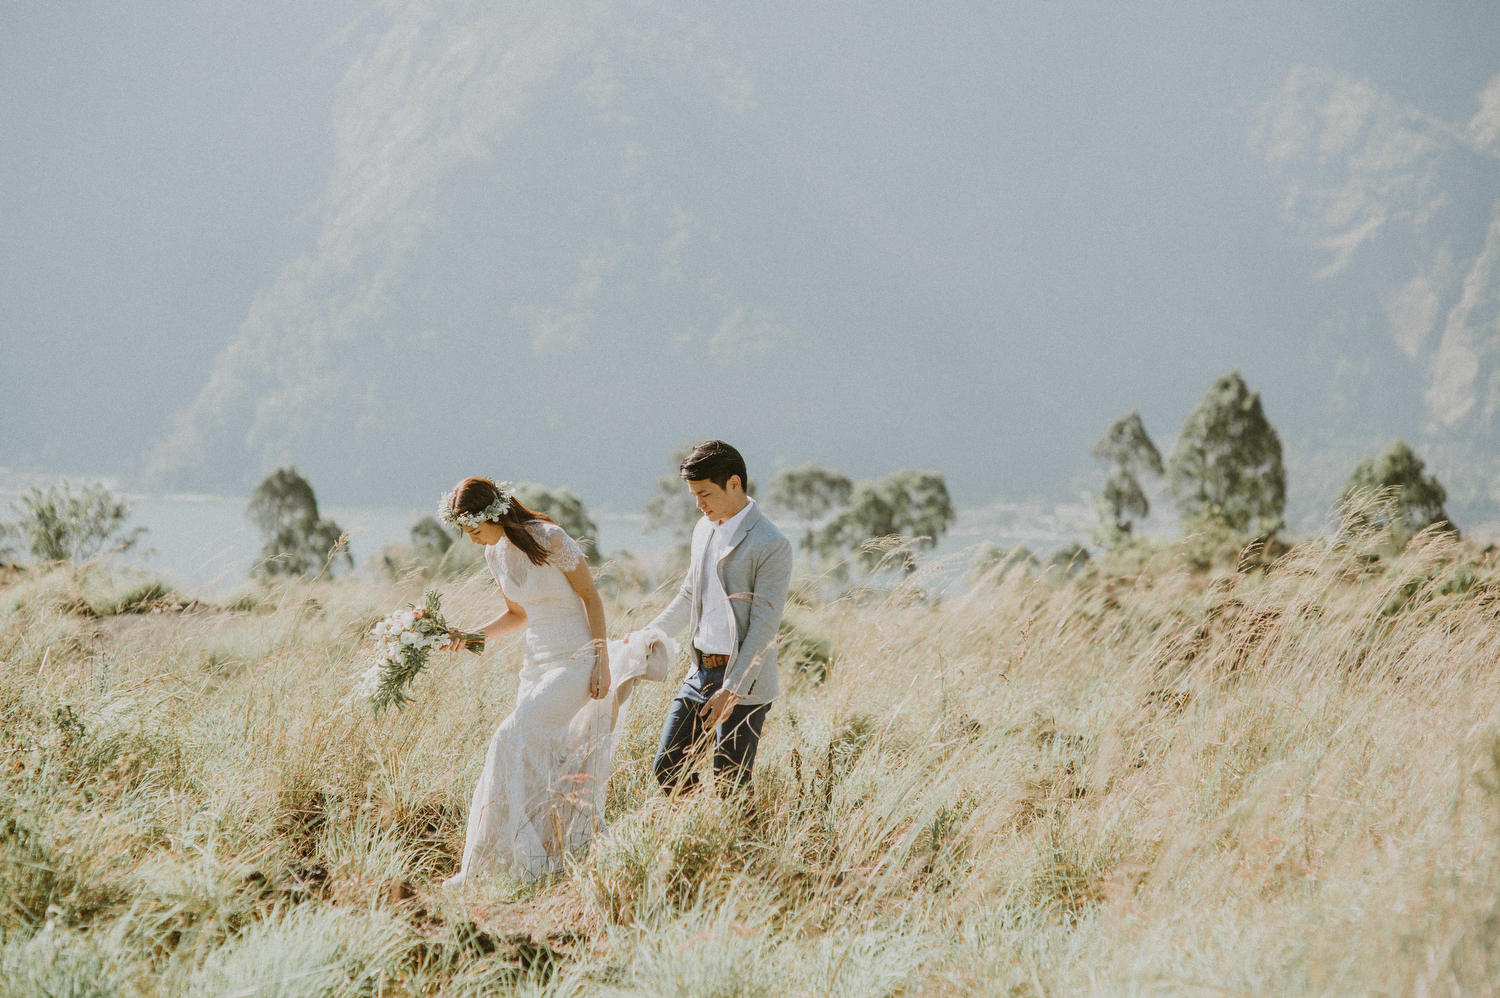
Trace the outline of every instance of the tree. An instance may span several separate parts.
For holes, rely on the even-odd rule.
[[[516,486],[516,494],[522,504],[532,510],[549,516],[561,526],[581,547],[589,564],[597,566],[600,562],[597,525],[589,516],[581,498],[569,488],[563,487],[553,490],[539,484],[526,482]]]
[[[316,577],[337,564],[352,570],[353,562],[344,533],[336,522],[320,517],[314,492],[309,482],[291,464],[277,468],[257,485],[246,508],[246,516],[261,532],[265,540],[255,572],[262,577],[293,576]]]
[[[801,546],[804,551],[812,551],[817,543],[817,524],[827,516],[847,506],[852,496],[853,484],[843,472],[825,467],[813,461],[799,467],[783,469],[774,476],[769,485],[766,498],[767,504],[785,511],[805,527]]]
[[[440,558],[446,554],[456,539],[437,517],[429,514],[417,519],[409,529],[410,543],[419,556]]]
[[[1169,485],[1185,518],[1191,522],[1219,522],[1231,531],[1267,536],[1284,526],[1286,480],[1279,437],[1263,411],[1259,395],[1248,388],[1237,369],[1216,379],[1184,422],[1166,468]]]
[[[1445,511],[1446,490],[1434,476],[1424,474],[1425,464],[1401,438],[1390,442],[1377,456],[1360,461],[1347,478],[1339,505],[1353,510],[1357,522],[1370,526],[1387,526],[1408,537],[1433,524],[1440,524],[1450,530],[1455,530]]]
[[[1145,429],[1137,410],[1133,409],[1113,422],[1093,446],[1090,454],[1108,467],[1097,505],[1100,521],[1106,532],[1117,535],[1129,535],[1138,521],[1143,520],[1149,513],[1150,505],[1141,483],[1141,477],[1146,474],[1160,477],[1164,472],[1161,456]]]
[[[825,551],[844,549],[856,551],[868,568],[877,567],[886,553],[870,542],[884,538],[903,538],[919,549],[932,549],[956,517],[942,474],[905,468],[877,481],[862,481],[855,485],[847,508],[830,522],[819,535],[819,548]],[[914,559],[906,557],[901,565],[905,571],[916,568]]]
[[[44,562],[72,561],[78,563],[101,554],[122,553],[134,547],[148,528],[123,529],[134,506],[102,484],[85,485],[76,494],[65,477],[45,488],[33,487],[11,504],[11,510],[19,516],[16,522],[0,525],[0,535],[13,537],[21,542],[35,559]]]

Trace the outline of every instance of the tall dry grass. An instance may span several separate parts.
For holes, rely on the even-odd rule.
[[[825,642],[837,652],[826,677],[789,668],[757,762],[754,816],[707,793],[671,803],[654,791],[649,763],[671,688],[640,693],[609,789],[610,834],[562,876],[543,883],[501,881],[455,898],[435,885],[455,868],[469,796],[491,731],[513,702],[519,645],[441,662],[407,712],[377,719],[347,698],[363,631],[416,588],[348,583],[282,587],[224,608],[100,615],[70,572],[17,576],[0,590],[0,833],[0,988],[11,994],[265,994],[1020,995],[1488,995],[1500,992],[1500,619],[1500,574],[1490,556],[1443,537],[1422,537],[1400,556],[1375,557],[1381,541],[1304,543],[1268,567],[1211,576],[1172,570],[1016,578],[942,598],[921,575],[890,592],[798,601],[789,640]],[[492,584],[475,577],[448,586],[444,607],[456,621],[477,620],[495,604]],[[662,599],[613,610],[614,632],[644,624]]]

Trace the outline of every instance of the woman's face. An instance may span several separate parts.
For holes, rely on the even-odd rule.
[[[472,542],[486,546],[495,544],[505,534],[500,524],[488,521],[472,526],[463,527],[464,532]]]

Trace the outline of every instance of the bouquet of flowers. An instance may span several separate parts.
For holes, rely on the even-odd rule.
[[[401,709],[409,699],[406,689],[425,667],[432,650],[446,645],[450,642],[449,627],[440,612],[440,594],[430,589],[423,593],[423,605],[408,604],[408,608],[391,614],[376,624],[371,633],[375,645],[366,657],[373,660],[361,677],[358,694],[371,701],[377,714],[389,705]],[[485,635],[479,632],[463,634],[464,649],[476,652],[483,651]]]

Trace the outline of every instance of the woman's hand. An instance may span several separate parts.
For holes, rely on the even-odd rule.
[[[450,627],[448,631],[449,643],[443,646],[445,651],[455,652],[463,650],[465,632],[455,627]]]
[[[596,662],[591,676],[589,691],[591,699],[597,700],[602,699],[608,694],[611,683],[611,677],[608,648],[605,642],[601,641],[596,643]]]

